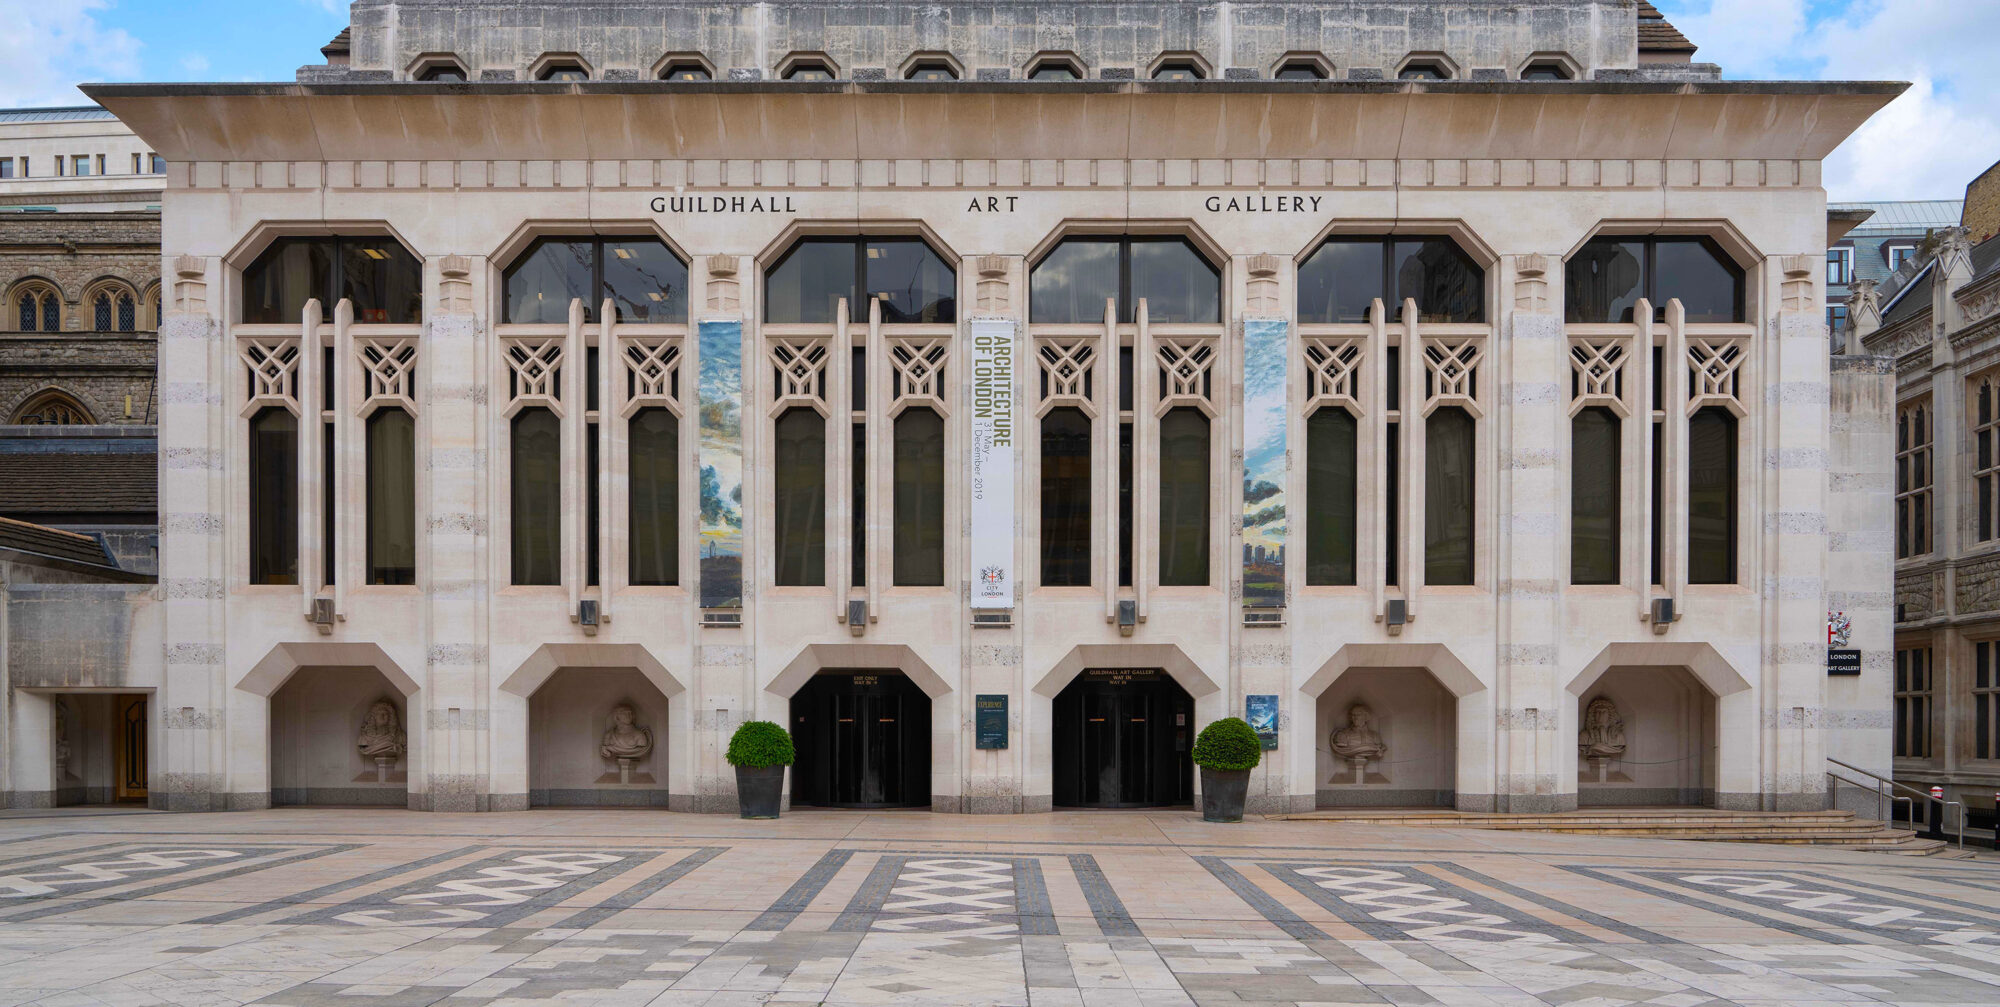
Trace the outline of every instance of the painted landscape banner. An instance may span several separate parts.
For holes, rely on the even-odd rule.
[[[977,319],[970,322],[972,395],[970,478],[971,557],[973,576],[971,603],[974,609],[1007,609],[1013,606],[1014,590],[1016,433],[1013,387],[1015,326],[1012,320]]]
[[[1244,605],[1248,607],[1282,607],[1285,602],[1285,571],[1288,531],[1286,505],[1288,339],[1288,319],[1254,318],[1245,321],[1244,342],[1244,487],[1242,521],[1242,549]]]
[[[703,320],[698,325],[698,371],[697,394],[699,435],[700,545],[699,601],[702,608],[741,608],[743,537],[742,323],[737,320]]]

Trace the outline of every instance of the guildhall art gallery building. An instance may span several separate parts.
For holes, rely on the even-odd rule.
[[[461,812],[578,804],[734,810],[727,737],[748,718],[784,722],[799,742],[791,804],[981,812],[1188,804],[1196,794],[1187,752],[1200,725],[1247,712],[1267,737],[1251,810],[1385,804],[1530,811],[1625,803],[1793,810],[1827,805],[1826,756],[1889,767],[1889,375],[1879,359],[1826,354],[1822,159],[1901,85],[1721,82],[1647,5],[1621,0],[1060,3],[1018,0],[912,5],[357,0],[352,28],[294,83],[87,86],[167,160],[160,346],[160,579],[117,669],[12,669],[10,775],[18,804],[64,788],[49,725],[70,693],[145,693],[154,806],[219,810],[333,802]],[[1860,673],[1828,675],[1828,612],[1850,620]],[[61,743],[73,765],[97,735],[71,724]]]

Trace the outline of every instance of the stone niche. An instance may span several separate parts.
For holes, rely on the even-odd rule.
[[[531,806],[667,806],[666,768],[668,708],[666,698],[635,668],[560,668],[529,699],[529,801]],[[615,708],[622,704],[634,708],[636,726],[649,730],[653,739],[650,753],[635,759],[623,775],[618,760],[599,753]]]
[[[1625,667],[1609,669],[1578,701],[1577,721],[1581,729],[1592,702],[1600,697],[1612,700],[1622,725],[1625,748],[1621,756],[1596,760],[1578,758],[1578,803],[1582,806],[1650,805],[1712,806],[1715,799],[1716,701],[1691,673],[1680,667]],[[1562,739],[1565,744],[1576,745],[1577,737]]]
[[[408,738],[410,713],[408,701],[375,667],[301,667],[271,696],[269,729],[272,805],[407,805],[407,778],[411,753],[407,750],[385,765],[361,754],[357,745],[375,703],[386,700],[396,709],[396,724]]]
[[[1456,737],[1456,699],[1423,668],[1352,668],[1340,676],[1316,701],[1316,804],[1321,807],[1375,806],[1452,807],[1455,799]],[[1368,761],[1359,783],[1349,761],[1334,754],[1330,743],[1333,733],[1349,724],[1349,710],[1357,704],[1366,706],[1373,715],[1373,727],[1386,747],[1380,759]]]

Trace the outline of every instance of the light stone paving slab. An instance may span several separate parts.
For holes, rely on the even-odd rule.
[[[1024,1007],[1397,1004],[1461,1007],[1683,1007],[1902,1004],[1991,1007],[2000,993],[2000,860],[1937,862],[1827,849],[1265,821],[1210,826],[1188,811],[1047,814],[1005,818],[811,811],[757,824],[717,816],[580,811],[446,816],[385,809],[293,809],[221,815],[0,814],[0,1005],[276,1004],[303,1007],[524,1007],[535,1005],[921,1004]]]

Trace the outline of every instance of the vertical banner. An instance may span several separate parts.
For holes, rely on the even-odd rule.
[[[1261,748],[1266,751],[1276,750],[1279,728],[1279,696],[1272,694],[1251,694],[1246,696],[1246,720],[1259,739]]]
[[[1010,319],[977,319],[970,321],[972,394],[970,478],[970,548],[973,577],[971,604],[974,609],[1008,609],[1013,606],[1015,534],[1015,427],[1013,387],[1015,324]]]
[[[1281,607],[1285,604],[1287,441],[1288,320],[1252,317],[1244,322],[1244,485],[1242,523],[1243,600],[1245,607]]]
[[[700,518],[699,539],[700,556],[699,597],[702,608],[741,608],[743,538],[742,323],[737,320],[705,320],[698,323],[698,397]]]

